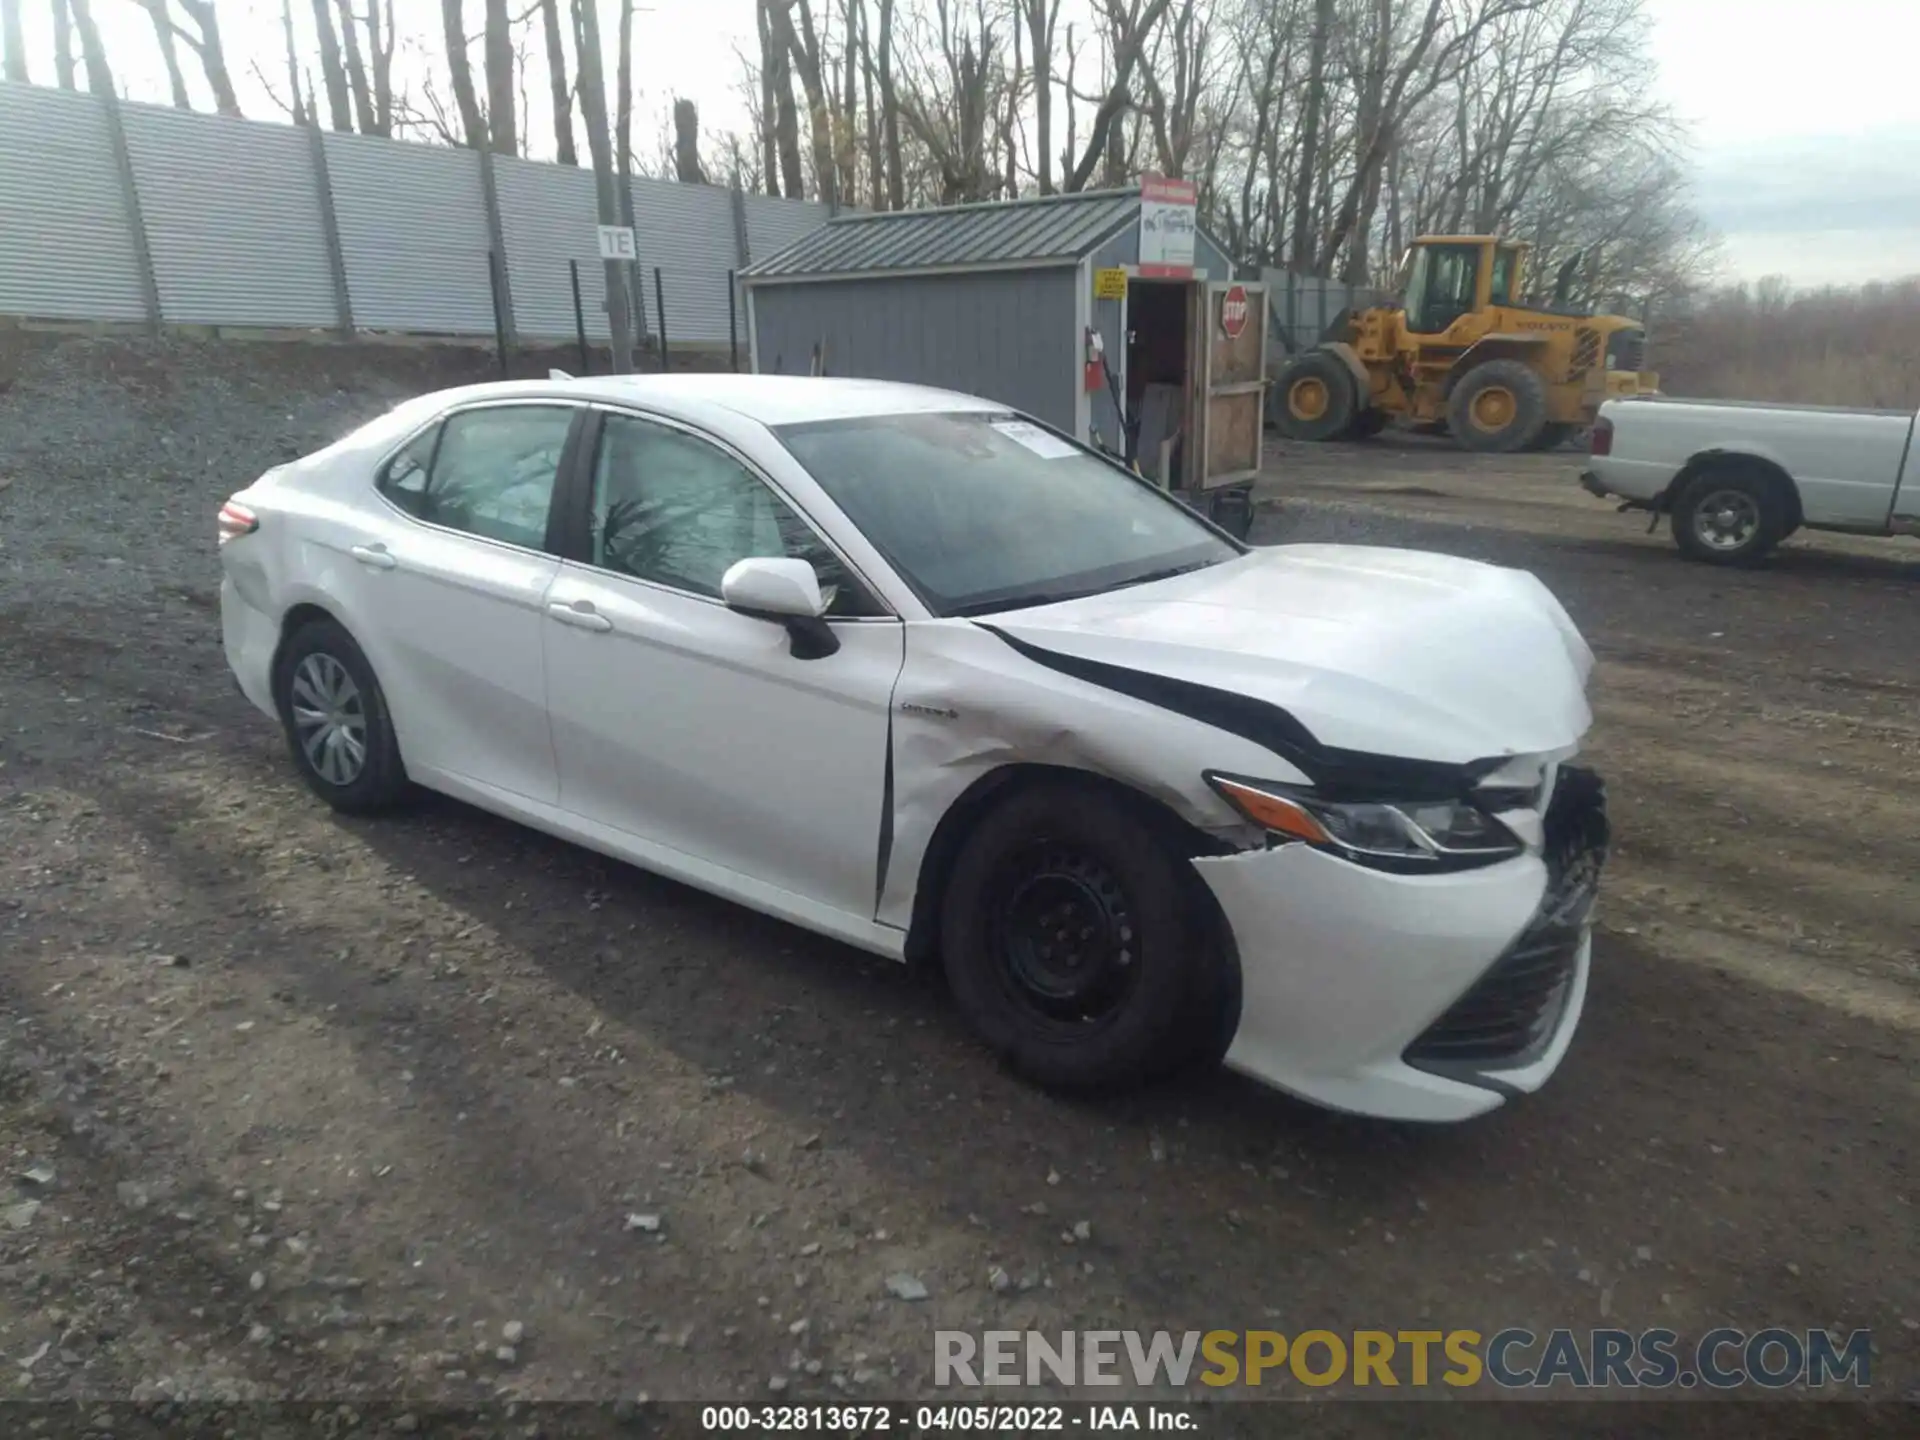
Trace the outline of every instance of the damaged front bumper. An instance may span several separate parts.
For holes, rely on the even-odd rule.
[[[1552,1075],[1567,1051],[1583,1010],[1591,959],[1590,912],[1608,842],[1603,791],[1590,772],[1569,768],[1546,820],[1544,850],[1479,870],[1429,876],[1384,874],[1297,844],[1193,861],[1223,909],[1241,957],[1243,997],[1240,1025],[1225,1061],[1235,1069],[1323,1106],[1390,1119],[1454,1122],[1493,1110],[1509,1096],[1535,1091]]]

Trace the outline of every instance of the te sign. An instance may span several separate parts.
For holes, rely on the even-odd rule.
[[[1237,339],[1245,330],[1250,314],[1249,300],[1244,286],[1235,283],[1223,294],[1220,320],[1221,328],[1228,338]]]
[[[616,261],[633,261],[637,254],[634,232],[631,227],[614,225],[599,225],[598,230],[600,256],[603,260]]]

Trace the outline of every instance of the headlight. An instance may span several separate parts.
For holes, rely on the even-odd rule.
[[[1209,774],[1209,784],[1243,816],[1281,842],[1301,841],[1357,863],[1400,873],[1425,873],[1481,867],[1522,853],[1522,841],[1487,812],[1465,799],[1332,801],[1304,789]]]

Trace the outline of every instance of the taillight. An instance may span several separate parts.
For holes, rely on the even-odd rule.
[[[1612,421],[1602,418],[1596,421],[1590,432],[1590,454],[1595,457],[1605,457],[1610,455],[1614,428]]]
[[[249,507],[230,499],[223,504],[217,516],[218,543],[223,545],[229,541],[254,532],[259,528],[259,519]]]

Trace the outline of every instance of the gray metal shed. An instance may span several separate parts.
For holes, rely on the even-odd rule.
[[[1258,464],[1260,384],[1267,306],[1238,294],[1233,313],[1248,332],[1245,343],[1217,327],[1234,269],[1227,252],[1196,226],[1192,271],[1172,277],[1143,274],[1139,264],[1142,190],[1134,188],[935,209],[845,214],[741,272],[753,369],[758,373],[821,374],[891,379],[945,387],[1005,402],[1087,442],[1116,442],[1127,432],[1112,392],[1125,397],[1135,427],[1144,410],[1201,456],[1213,449],[1178,417],[1217,415],[1223,389],[1251,394],[1253,460],[1237,452],[1226,467],[1206,472],[1219,483],[1245,479]],[[1113,385],[1088,383],[1089,334],[1101,335]],[[1234,421],[1205,427],[1239,436],[1229,450],[1245,452],[1244,402],[1233,400]],[[1158,475],[1155,444],[1141,453],[1143,469]],[[1115,271],[1125,271],[1127,294],[1114,297]],[[1095,276],[1105,271],[1108,294],[1096,298]],[[1259,281],[1232,287],[1259,294]]]

